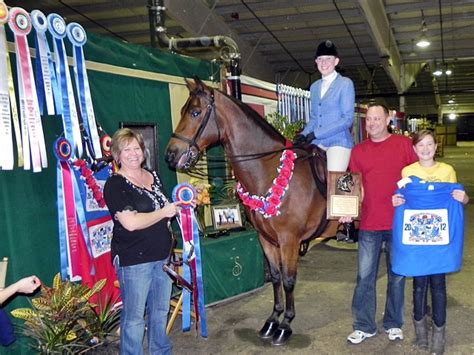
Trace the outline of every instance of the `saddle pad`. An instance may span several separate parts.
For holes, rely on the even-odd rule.
[[[407,184],[404,188],[398,189],[396,193],[402,194],[407,202],[395,209],[393,224],[392,271],[397,274],[405,276],[421,276],[459,271],[461,267],[463,244],[464,222],[464,210],[462,204],[452,198],[451,193],[454,189],[465,190],[461,184],[455,183],[425,182],[416,177],[411,176],[412,182]]]

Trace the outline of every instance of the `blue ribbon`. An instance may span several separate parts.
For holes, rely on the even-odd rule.
[[[191,215],[193,234],[193,240],[196,265],[196,277],[197,285],[193,285],[198,288],[198,304],[200,320],[201,332],[201,337],[207,337],[207,330],[205,310],[204,299],[203,274],[202,276],[202,264],[198,224],[193,209],[191,209]]]
[[[57,165],[57,197],[58,219],[58,223],[60,258],[60,269],[61,277],[63,280],[67,279],[69,263],[68,264],[67,237],[65,215],[65,210],[63,188],[63,177],[61,164],[64,163],[58,160]],[[67,162],[63,164],[67,166]]]

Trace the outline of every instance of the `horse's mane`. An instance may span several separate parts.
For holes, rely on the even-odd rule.
[[[284,143],[286,139],[283,135],[276,130],[272,125],[268,123],[266,119],[261,116],[253,108],[239,100],[233,97],[228,95],[220,90],[215,90],[229,99],[242,110],[247,118],[251,120],[257,125],[265,132],[269,134],[270,136],[282,141]]]

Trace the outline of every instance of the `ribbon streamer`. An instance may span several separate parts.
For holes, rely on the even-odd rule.
[[[73,46],[74,69],[76,86],[76,92],[79,99],[81,114],[86,138],[92,143],[92,150],[91,154],[95,160],[102,157],[100,143],[92,101],[83,50],[83,46],[87,40],[86,32],[82,26],[74,22],[67,25],[66,30],[68,37]]]
[[[31,13],[32,24],[35,29],[36,35],[35,39],[36,57],[36,85],[41,116],[44,112],[44,104],[46,101],[47,115],[55,115],[55,106],[56,108],[56,112],[61,113],[61,109],[60,105],[61,101],[52,59],[51,54],[46,36],[46,32],[48,28],[46,16],[39,10],[33,10]]]
[[[48,29],[53,38],[56,66],[56,75],[58,79],[60,89],[62,105],[62,112],[63,126],[66,139],[72,144],[73,152],[73,157],[77,151],[77,157],[81,157],[83,152],[82,145],[82,140],[79,123],[79,120],[72,87],[72,83],[70,75],[65,47],[63,39],[66,35],[66,25],[63,18],[57,14],[49,14],[47,17],[48,25]]]
[[[31,20],[29,14],[22,8],[15,7],[10,10],[9,26],[15,36],[15,46],[17,58],[18,80],[20,91],[20,102],[22,122],[22,129],[27,128],[27,133],[23,131],[23,142],[25,146],[28,140],[31,151],[31,159],[33,166],[33,171],[38,172],[47,167],[47,158],[42,126],[37,97],[35,84],[26,36],[31,30]],[[30,158],[26,148],[24,151],[25,169],[29,169],[30,165]]]
[[[4,3],[0,3],[0,76],[2,80],[0,80],[0,168],[4,170],[12,170],[14,165],[13,145],[10,108],[10,102],[8,81],[3,79],[8,77],[8,68],[10,64],[8,54],[7,44],[4,26],[8,18],[8,9]]]

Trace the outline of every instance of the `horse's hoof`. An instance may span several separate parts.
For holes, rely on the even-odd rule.
[[[288,341],[291,335],[292,335],[292,331],[291,328],[278,328],[275,332],[272,339],[272,345],[278,346],[285,345]]]
[[[279,322],[278,321],[272,322],[266,321],[264,325],[260,331],[259,332],[259,337],[263,338],[264,339],[272,338],[275,332],[279,326]]]
[[[301,256],[307,255],[306,254],[309,248],[309,241],[303,241],[300,243],[299,254]]]

